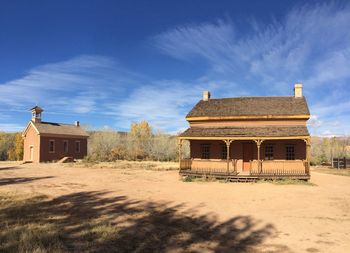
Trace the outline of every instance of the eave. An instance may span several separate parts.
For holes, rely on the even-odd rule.
[[[225,120],[256,120],[275,119],[281,120],[286,119],[301,119],[306,120],[310,119],[310,115],[270,115],[256,116],[252,115],[254,116],[226,116],[214,117],[210,116],[198,117],[186,117],[187,122],[188,121],[206,121]]]
[[[204,137],[206,136],[201,137],[195,136],[197,137],[180,137],[182,136],[176,137],[180,140],[286,140],[301,139],[306,140],[310,139],[310,136],[308,135],[306,136],[275,136],[271,137],[261,136],[241,137],[235,137],[231,136],[223,137],[225,136],[215,137]]]

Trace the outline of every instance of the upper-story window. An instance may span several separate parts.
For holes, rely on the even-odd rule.
[[[265,160],[273,160],[274,158],[273,145],[271,144],[266,144],[265,147]]]
[[[286,145],[286,160],[295,160],[295,147],[292,145]]]
[[[80,141],[76,141],[75,144],[75,151],[76,153],[80,153],[80,147],[81,149],[80,145]]]
[[[55,140],[49,140],[49,151],[50,153],[54,153],[55,151]]]
[[[209,159],[210,155],[210,144],[202,144],[201,147],[201,158],[204,159]]]

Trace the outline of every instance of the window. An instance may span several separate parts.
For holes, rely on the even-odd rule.
[[[294,146],[292,145],[287,145],[286,148],[286,160],[294,160],[295,158],[295,153]]]
[[[76,141],[75,144],[75,151],[76,153],[80,153],[80,141]]]
[[[55,151],[55,140],[49,140],[49,151],[50,153],[54,153]]]
[[[201,158],[204,159],[209,159],[210,155],[210,145],[208,144],[202,144],[201,147]]]
[[[64,153],[68,153],[68,140],[64,140],[63,143],[63,147]]]
[[[221,159],[225,159],[226,161],[227,157],[227,148],[226,144],[223,144],[221,148]]]
[[[272,160],[274,159],[273,152],[273,145],[269,144],[268,143],[265,147],[265,160]]]

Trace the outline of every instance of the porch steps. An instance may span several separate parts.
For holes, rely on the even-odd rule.
[[[58,161],[56,162],[59,163],[63,163],[74,162],[74,158],[72,157],[64,157]]]

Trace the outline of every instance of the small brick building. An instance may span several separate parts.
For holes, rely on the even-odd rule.
[[[75,122],[75,124],[65,124],[41,121],[41,115],[43,111],[40,107],[36,106],[31,109],[32,113],[32,120],[30,120],[22,134],[24,141],[24,153],[23,160],[26,161],[36,162],[57,161],[65,157],[70,157],[74,159],[83,159],[87,154],[87,142],[88,134],[80,126],[79,121]]]

